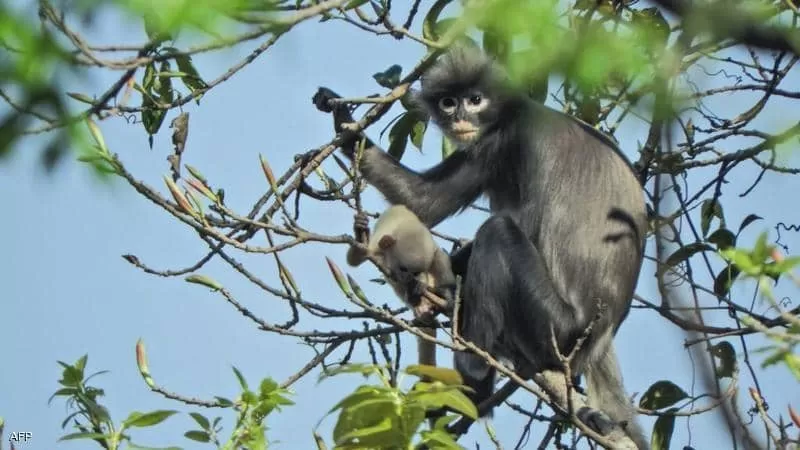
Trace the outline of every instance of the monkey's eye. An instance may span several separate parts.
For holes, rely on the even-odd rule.
[[[471,96],[470,95],[469,102],[473,105],[479,105],[483,101],[483,97],[479,94],[475,94]]]
[[[445,97],[439,100],[439,107],[442,111],[447,112],[452,112],[455,108],[457,104],[457,100],[453,97]]]

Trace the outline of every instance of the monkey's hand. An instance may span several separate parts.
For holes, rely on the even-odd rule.
[[[326,113],[330,113],[334,110],[334,105],[330,104],[328,100],[340,98],[342,97],[340,96],[330,89],[325,87],[319,87],[317,91],[312,98],[312,101],[317,108],[319,110]]]
[[[363,211],[357,213],[354,218],[354,236],[357,241],[366,245],[369,241],[370,236],[369,223],[369,218]]]
[[[333,102],[330,100],[341,99],[342,97],[330,89],[321,86],[312,98],[312,102],[314,103],[318,110],[328,113],[333,113],[334,117],[334,124],[335,130],[338,134],[345,129],[344,124],[356,122],[352,115],[352,107],[343,103]]]
[[[330,102],[331,100],[343,98],[330,89],[325,87],[320,87],[311,99],[318,110],[328,113],[333,113],[334,119],[334,128],[337,133],[342,133],[342,142],[340,147],[344,155],[352,160],[356,151],[358,141],[365,136],[361,133],[355,133],[345,129],[344,125],[355,121],[352,115],[352,108],[346,104]],[[374,145],[368,140],[366,146]]]

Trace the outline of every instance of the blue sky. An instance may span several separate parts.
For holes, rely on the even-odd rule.
[[[130,252],[150,266],[161,269],[187,267],[204,255],[207,249],[192,230],[179,223],[119,181],[100,183],[83,165],[69,160],[50,177],[38,170],[41,137],[32,137],[19,146],[13,157],[0,165],[0,189],[6,201],[0,232],[5,242],[0,267],[3,324],[0,333],[4,348],[0,382],[0,413],[6,420],[6,432],[32,431],[35,439],[20,449],[53,449],[66,411],[62,400],[46,403],[61,372],[55,360],[73,361],[88,352],[90,371],[111,370],[93,382],[106,390],[105,402],[117,422],[132,410],[185,409],[148,391],[135,368],[134,345],[140,336],[146,343],[153,377],[165,388],[195,397],[235,396],[238,386],[229,366],[236,365],[252,383],[268,375],[281,382],[305,364],[314,353],[292,339],[261,332],[215,294],[177,278],[158,278],[139,271],[119,256]],[[408,70],[425,52],[419,44],[370,35],[343,24],[308,22],[288,34],[270,51],[204,97],[200,106],[186,105],[192,119],[184,162],[199,168],[214,185],[225,187],[228,206],[245,211],[267,188],[257,157],[264,154],[277,174],[290,167],[294,155],[322,145],[332,137],[329,118],[315,109],[309,99],[319,85],[326,85],[349,97],[382,92],[370,75],[397,62]],[[683,347],[684,333],[651,311],[634,310],[619,332],[616,343],[628,391],[642,393],[655,381],[669,378],[689,392],[694,382],[690,356]],[[316,372],[294,385],[296,405],[268,419],[270,439],[280,441],[276,449],[313,448],[312,429],[328,409],[361,381],[357,376],[342,376],[317,385]],[[799,184],[792,177],[767,175],[755,191],[743,199],[734,198],[754,181],[757,171],[751,168],[735,171],[729,179],[726,214],[734,225],[751,211],[765,218],[743,234],[742,242],[752,242],[757,233],[780,221],[798,222],[795,192]],[[150,150],[143,128],[115,118],[100,123],[107,143],[137,177],[164,193],[162,177],[168,173],[169,131],[165,126]],[[288,251],[284,257],[307,298],[334,307],[346,306],[324,262],[327,255],[344,267],[345,246],[312,244]],[[251,310],[272,323],[284,322],[289,316],[285,303],[261,292],[224,264],[214,261],[199,271],[220,281]],[[698,449],[729,448],[717,415],[709,414],[677,422],[673,447],[690,444]],[[350,233],[353,215],[347,208],[304,200],[300,223],[310,229],[332,234]],[[96,44],[140,43],[144,36],[139,21],[124,21],[104,11],[91,37]],[[787,403],[800,407],[800,389],[783,368],[769,368],[759,378],[772,407],[784,411]],[[135,433],[139,444],[204,448],[181,437],[194,423],[184,414],[152,430]],[[194,59],[204,78],[215,78],[261,43],[255,42]],[[513,447],[525,423],[519,415],[499,409],[493,422],[504,445]],[[404,163],[416,169],[439,161],[439,133],[428,132],[422,154],[410,149]],[[463,237],[471,236],[485,215],[471,211],[444,223],[438,230]],[[95,72],[83,80],[72,80],[68,90],[98,95],[120,74]],[[367,265],[351,271],[375,300],[396,302],[388,287],[368,286],[378,271]],[[249,256],[240,258],[269,283],[277,285],[271,256]],[[633,159],[637,140],[644,140],[638,125],[617,134],[627,155]],[[645,264],[637,293],[657,300],[652,265]],[[303,319],[302,329],[353,329],[361,324]],[[787,101],[764,120],[796,122],[799,110]],[[488,443],[482,427],[474,427],[461,443]],[[383,209],[383,201],[372,192],[364,200],[371,211]],[[414,341],[405,336],[405,365],[412,362]],[[545,427],[535,426],[529,445],[537,445]],[[722,100],[718,107],[745,110],[745,104]],[[328,418],[320,430],[329,443],[333,418]],[[798,238],[784,232],[784,240],[796,254]],[[747,303],[751,291],[743,286],[733,291]],[[88,448],[85,443],[58,443],[64,449]],[[394,109],[370,134],[376,134],[399,109]],[[514,401],[531,407],[531,398],[519,393]],[[368,361],[363,347],[356,352],[357,360]],[[640,420],[649,429],[654,420],[645,416]],[[440,360],[449,364],[450,357],[442,350]],[[743,388],[752,381],[743,375]]]

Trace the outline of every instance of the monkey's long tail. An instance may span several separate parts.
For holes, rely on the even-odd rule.
[[[593,367],[588,368],[585,373],[587,382],[589,406],[604,413],[617,423],[626,423],[625,429],[628,435],[634,442],[640,450],[649,450],[650,446],[641,427],[637,422],[635,410],[624,391],[622,378],[613,344],[611,342],[606,353]]]

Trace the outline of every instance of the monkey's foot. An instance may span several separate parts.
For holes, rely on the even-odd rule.
[[[589,407],[583,407],[578,410],[576,414],[579,419],[588,426],[600,434],[605,436],[612,432],[617,425],[611,418],[602,411]]]

